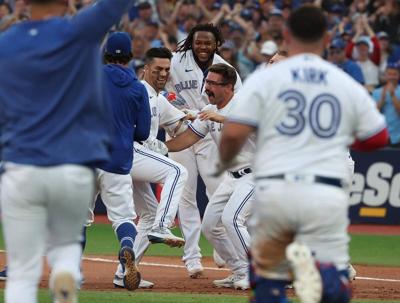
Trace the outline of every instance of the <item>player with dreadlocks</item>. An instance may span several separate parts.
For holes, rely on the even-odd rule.
[[[229,64],[218,55],[218,48],[224,41],[218,28],[211,24],[198,24],[191,30],[186,39],[179,44],[171,62],[170,78],[166,87],[167,91],[175,93],[177,97],[172,103],[180,109],[197,113],[208,104],[208,97],[204,92],[204,80],[206,76],[206,71],[212,64],[221,63]],[[214,167],[210,160],[215,158],[218,151],[216,145],[208,134],[207,137],[186,150],[169,154],[172,159],[184,165],[188,171],[189,175],[179,206],[179,218],[185,241],[183,261],[184,261],[190,277],[195,278],[201,276],[203,270],[199,245],[201,226],[199,211],[197,207],[196,194],[197,182],[199,173],[205,184],[208,198],[213,194],[222,179],[218,179],[210,176]],[[239,75],[235,87],[235,92],[242,85]],[[228,83],[216,83],[212,85],[224,86]],[[221,233],[224,231],[221,222]]]

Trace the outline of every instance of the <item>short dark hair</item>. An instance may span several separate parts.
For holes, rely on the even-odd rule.
[[[106,53],[104,53],[103,58],[104,63],[107,64],[121,64],[125,65],[129,63],[133,57],[132,54],[126,55],[114,55]]]
[[[322,10],[316,6],[312,4],[305,4],[300,7],[292,12],[288,20],[287,25],[292,35],[297,39],[302,42],[309,43],[316,42],[322,39],[327,29],[327,23],[324,15]]]
[[[229,65],[222,63],[212,64],[207,70],[207,73],[212,72],[221,75],[223,79],[223,82],[227,84],[232,84],[232,89],[235,85],[237,80],[237,74],[235,69]]]
[[[172,56],[172,52],[167,48],[163,47],[155,47],[148,49],[146,52],[144,62],[145,60],[145,64],[148,64],[153,61],[154,58],[165,58],[171,60]]]

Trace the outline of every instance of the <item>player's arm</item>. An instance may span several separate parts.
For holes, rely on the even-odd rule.
[[[238,123],[237,122],[227,121],[224,126],[221,139],[219,148],[220,154],[220,159],[222,164],[226,164],[231,163],[235,157],[239,152],[247,139],[256,129],[255,127],[250,125]]]
[[[355,150],[362,151],[370,151],[378,149],[383,147],[387,145],[389,141],[389,134],[387,128],[384,128],[376,134],[366,139],[361,140],[357,139],[352,145],[351,148]]]
[[[140,141],[144,141],[149,138],[151,123],[151,115],[148,94],[145,88],[142,84],[140,84],[141,88],[141,103],[140,112],[137,117],[136,124],[135,137],[135,141],[142,142]]]
[[[198,118],[202,121],[210,120],[218,123],[224,123],[226,119],[225,116],[219,114],[210,110],[205,110],[207,111],[202,111],[198,114]]]
[[[191,146],[199,141],[202,137],[200,134],[196,133],[190,128],[188,128],[182,133],[176,137],[170,140],[165,142],[165,144],[167,147],[169,152],[175,152],[183,150],[190,147]]]

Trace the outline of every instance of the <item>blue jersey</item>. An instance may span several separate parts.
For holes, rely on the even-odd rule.
[[[46,166],[70,163],[89,165],[96,165],[109,158],[109,125],[103,122],[110,118],[102,86],[100,44],[102,39],[112,25],[116,23],[133,2],[132,0],[99,0],[96,4],[83,10],[73,17],[53,17],[48,19],[27,21],[14,25],[0,36],[0,128],[2,128],[2,155],[4,161],[41,166]]]
[[[124,174],[128,174],[132,168],[133,156],[133,148],[134,140],[143,141],[148,138],[150,131],[150,124],[151,120],[150,113],[150,109],[147,92],[144,86],[137,78],[134,72],[129,68],[114,64],[108,64],[104,66],[105,80],[105,86],[108,93],[109,101],[112,109],[114,130],[112,144],[110,161],[98,167],[111,173]]]

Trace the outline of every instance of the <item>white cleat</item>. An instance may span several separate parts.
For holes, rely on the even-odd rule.
[[[247,275],[243,274],[235,274],[235,273],[223,279],[219,280],[214,280],[213,283],[217,288],[235,288],[235,282],[238,282],[246,278],[247,279],[248,279]]]
[[[113,281],[114,286],[117,288],[125,288],[124,282],[123,278],[124,278],[123,274],[118,273],[120,274],[115,274]],[[141,279],[141,280],[138,287],[140,289],[149,289],[154,287],[154,283],[152,282]]]
[[[191,260],[186,262],[186,267],[189,274],[189,277],[193,279],[196,279],[202,276],[203,274],[204,269],[200,261],[201,260],[196,259],[195,260]]]
[[[217,252],[214,248],[213,253],[213,257],[214,261],[218,268],[222,268],[225,267],[226,263]]]
[[[50,284],[50,288],[52,295],[53,303],[77,303],[77,287],[76,282],[73,276],[70,272],[58,272],[55,276],[51,278]]]
[[[250,284],[249,277],[250,276],[246,275],[245,276],[243,279],[236,281],[233,283],[233,287],[237,290],[245,290],[250,289]]]
[[[297,295],[302,303],[319,303],[322,297],[322,280],[314,260],[308,247],[295,241],[286,248],[286,256],[290,263],[294,274],[294,282],[293,284]]]
[[[348,268],[349,280],[350,282],[356,279],[357,272],[354,267],[350,264],[349,264]]]
[[[181,247],[185,244],[185,240],[172,234],[172,232],[167,228],[155,228],[157,229],[152,229],[148,235],[148,238],[151,243],[163,243],[171,247]]]

